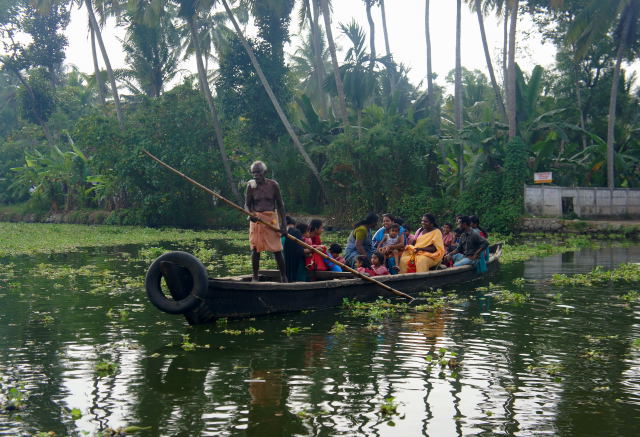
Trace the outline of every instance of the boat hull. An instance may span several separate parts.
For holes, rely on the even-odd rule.
[[[353,278],[349,273],[320,272],[330,279],[313,282],[283,284],[275,281],[278,271],[261,271],[261,278],[267,281],[251,282],[249,276],[243,277],[209,279],[208,289],[201,298],[199,306],[183,314],[190,325],[197,325],[210,323],[218,318],[243,318],[298,311],[327,309],[341,305],[344,299],[363,301],[372,301],[381,296],[391,298],[395,295],[362,279]],[[484,275],[477,274],[474,266],[468,266],[418,273],[376,277],[376,279],[396,289],[413,295],[431,288],[436,288],[476,280],[498,270],[501,248],[494,246],[492,255],[488,264],[488,270]],[[170,289],[176,299],[184,295],[184,291]]]

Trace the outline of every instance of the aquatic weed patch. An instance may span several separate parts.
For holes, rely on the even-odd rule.
[[[64,224],[20,223],[0,222],[0,239],[4,242],[0,248],[0,256],[9,256],[40,253],[60,253],[74,251],[84,247],[105,247],[129,244],[147,244],[165,241],[188,241],[217,239],[222,240],[238,240],[242,238],[247,238],[245,233],[237,231],[198,231],[170,228],[153,228],[126,226],[114,226],[100,225],[96,226]]]
[[[591,248],[595,249],[601,246],[601,242],[597,241],[587,236],[574,236],[567,238],[562,238],[550,235],[544,235],[544,241],[537,241],[533,239],[534,236],[527,234],[522,234],[523,239],[531,238],[533,240],[524,244],[513,243],[511,238],[507,237],[503,247],[503,253],[500,262],[505,264],[508,263],[527,260],[533,257],[544,257],[556,254],[574,251],[586,248]],[[499,241],[494,238],[491,241]]]
[[[564,274],[557,274],[553,275],[550,281],[552,285],[561,286],[584,286],[605,285],[610,283],[619,284],[636,284],[640,283],[640,265],[633,263],[625,263],[611,270],[606,270],[599,265],[589,273],[568,275]],[[629,295],[632,301],[636,298],[632,295]]]

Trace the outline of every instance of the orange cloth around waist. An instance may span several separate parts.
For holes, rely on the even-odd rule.
[[[261,223],[250,222],[250,248],[259,252],[265,251],[272,252],[281,252],[283,249],[280,233],[274,231]],[[277,227],[279,227],[278,216],[275,211],[266,211],[264,212],[257,212],[254,214],[260,218],[260,219]]]

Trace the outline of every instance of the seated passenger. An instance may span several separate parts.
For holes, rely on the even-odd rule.
[[[381,242],[389,232],[389,230],[398,220],[402,221],[402,219],[395,218],[392,214],[387,213],[383,215],[382,222],[383,226],[377,230],[372,239],[373,246],[376,251],[382,249]],[[393,268],[397,265],[396,260],[387,253],[388,250],[397,250],[401,251],[407,243],[404,238],[405,230],[400,224],[399,227],[399,235],[403,237],[397,241],[395,245],[391,245],[389,249],[387,249],[383,252],[387,257],[386,266],[395,274],[398,270]]]
[[[478,217],[474,215],[473,215],[469,217],[470,219],[472,229],[476,232],[480,233],[481,236],[486,239],[488,238],[488,234],[485,230],[480,227],[480,222]]]
[[[389,271],[384,264],[385,257],[379,252],[377,251],[372,254],[371,260],[371,264],[370,271],[371,269],[370,276],[376,276],[389,275]]]
[[[447,255],[447,259],[452,259],[454,267],[462,266],[470,264],[475,264],[488,246],[488,242],[477,232],[473,231],[469,217],[463,216],[461,219],[461,225],[462,233],[459,246],[457,248]]]
[[[340,255],[342,251],[342,247],[340,244],[334,243],[332,244],[331,244],[328,251],[330,256],[337,261],[343,263],[343,264],[346,262],[344,258]]]
[[[451,247],[454,245],[455,239],[456,237],[453,231],[452,226],[450,223],[445,223],[443,227],[443,242],[445,249],[447,253],[454,249]]]
[[[373,213],[369,213],[365,219],[355,224],[353,230],[348,237],[344,255],[346,260],[347,265],[351,266],[355,265],[355,260],[357,256],[363,255],[369,258],[374,250],[372,242],[371,229],[377,225],[378,221],[378,216]]]
[[[399,263],[400,255],[405,245],[405,236],[400,234],[400,227],[397,223],[393,223],[390,227],[379,244],[378,249],[381,254],[388,259],[391,271],[397,273],[399,270]]]
[[[442,233],[437,227],[435,217],[431,214],[426,214],[422,217],[421,228],[416,231],[415,242],[411,245],[406,246],[404,251],[400,259],[400,273],[425,272],[431,268],[439,265],[445,253],[442,237]]]
[[[326,254],[326,248],[321,241],[321,235],[324,229],[322,220],[314,219],[309,223],[306,243]],[[305,249],[307,256],[306,266],[308,270],[315,271],[326,271],[328,269],[322,256],[307,249]]]
[[[358,255],[355,259],[354,268],[360,273],[370,276],[372,272],[370,259],[365,255]]]
[[[329,248],[327,253],[332,260],[335,260],[344,264],[344,258],[338,255],[342,250],[341,246],[335,243],[333,243]],[[324,261],[329,271],[339,272],[343,271],[341,267],[337,264],[328,259],[325,258]]]
[[[305,267],[305,259],[304,248],[295,242],[283,236],[283,254],[285,262],[286,273],[287,277],[290,282],[298,282],[307,281],[307,273]],[[303,239],[302,235],[299,230],[295,227],[296,223],[294,219],[286,215],[287,230],[288,234],[302,241]]]

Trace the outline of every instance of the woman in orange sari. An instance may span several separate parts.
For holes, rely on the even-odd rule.
[[[421,227],[416,233],[414,239],[410,244],[406,246],[400,260],[400,273],[426,272],[431,268],[437,266],[441,261],[445,253],[442,235],[441,231],[438,229],[435,218],[432,214],[425,214],[422,218],[421,223]]]

